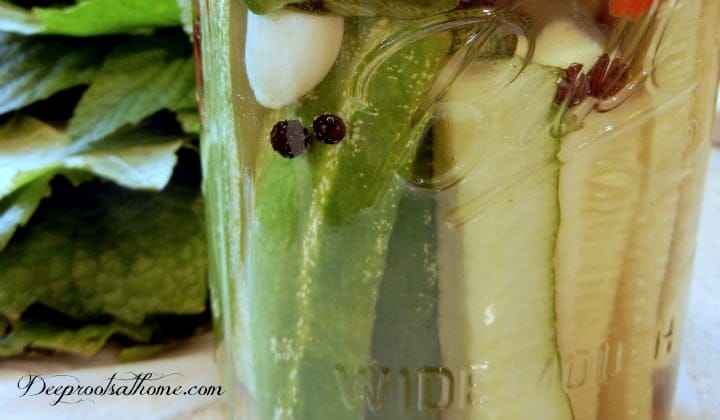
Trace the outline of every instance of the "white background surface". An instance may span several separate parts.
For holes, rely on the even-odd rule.
[[[52,357],[41,359],[16,359],[0,362],[0,420],[27,419],[112,419],[119,418],[136,420],[147,419],[190,419],[194,420],[217,419],[222,416],[217,398],[196,396],[160,397],[137,396],[131,397],[88,397],[91,401],[51,406],[52,396],[19,396],[23,393],[18,387],[18,381],[23,375],[32,374],[42,375],[48,378],[54,374],[71,374],[83,385],[104,385],[111,374],[150,372],[162,375],[171,375],[156,383],[169,386],[219,385],[213,357],[212,336],[208,334],[192,340],[180,348],[157,359],[145,362],[118,365],[114,363],[112,354],[108,350],[90,361],[71,357]],[[720,419],[720,149],[715,148],[711,157],[701,220],[698,251],[685,332],[675,418],[680,419],[705,420]]]
[[[720,149],[715,148],[711,157],[702,212],[694,275],[688,311],[686,328],[682,353],[682,373],[687,375],[681,384],[679,397],[680,403],[687,402],[686,406],[694,416],[693,418],[705,420],[720,419]],[[693,408],[690,397],[696,396],[696,404]]]

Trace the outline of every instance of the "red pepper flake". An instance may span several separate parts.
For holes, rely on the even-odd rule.
[[[653,0],[609,0],[609,11],[610,15],[621,18],[626,17],[632,20],[636,20],[646,14],[653,4]]]

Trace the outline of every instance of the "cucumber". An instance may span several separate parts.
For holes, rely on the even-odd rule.
[[[435,259],[436,253],[434,201],[429,197],[404,194],[399,204],[396,223],[388,247],[387,269],[383,278],[376,307],[376,318],[373,330],[372,359],[378,368],[387,369],[385,388],[376,391],[375,400],[369,408],[365,418],[372,419],[402,418],[408,420],[435,419],[439,415],[427,410],[417,411],[417,374],[424,366],[440,366],[440,348],[437,330],[437,276]]]
[[[572,401],[576,419],[650,419],[666,410],[667,391],[677,353],[678,322],[672,316],[682,309],[669,301],[685,300],[679,288],[686,277],[692,258],[688,247],[693,223],[687,226],[689,216],[685,216],[688,198],[681,199],[683,193],[697,201],[697,182],[686,178],[705,148],[703,136],[693,132],[692,104],[696,101],[691,91],[700,74],[696,66],[697,38],[701,2],[681,2],[665,32],[654,34],[660,41],[654,70],[645,87],[618,108],[603,114],[591,113],[580,130],[565,137],[559,156],[563,164],[560,177],[561,226],[559,231],[556,263],[558,276],[558,339],[564,366],[564,382]],[[693,186],[686,193],[681,186],[689,181]]]
[[[453,84],[439,105],[439,120],[434,129],[437,142],[435,166],[441,172],[456,169],[463,178],[438,193],[438,236],[439,308],[438,323],[443,363],[457,378],[454,401],[442,416],[447,419],[568,419],[572,417],[569,402],[562,389],[559,358],[555,334],[553,257],[559,216],[557,196],[559,163],[556,156],[560,140],[550,136],[551,109],[558,73],[555,69],[531,63],[515,79],[520,59],[474,62]]]
[[[600,388],[605,376],[613,374],[615,359],[611,360],[598,372],[596,366],[601,353],[617,352],[616,342],[607,347],[615,300],[620,281],[624,261],[635,219],[643,172],[641,163],[642,143],[628,140],[628,136],[643,136],[644,127],[625,126],[626,132],[613,137],[602,135],[608,121],[616,121],[625,110],[619,108],[606,114],[592,113],[588,115],[581,130],[573,132],[563,139],[559,157],[562,164],[560,172],[559,193],[561,219],[556,248],[556,302],[558,343],[563,364],[563,383],[571,399],[575,418],[579,420],[595,418],[598,409]]]
[[[633,231],[623,267],[621,281],[616,300],[611,335],[612,339],[623,343],[627,350],[623,353],[622,372],[601,392],[599,418],[613,419],[630,418],[642,420],[653,418],[653,374],[663,361],[656,341],[659,331],[664,334],[664,329],[657,317],[661,300],[662,284],[667,274],[680,196],[680,187],[690,170],[682,164],[687,149],[698,141],[693,135],[693,117],[690,113],[696,100],[694,89],[703,73],[697,66],[699,55],[698,34],[702,20],[702,2],[695,0],[679,1],[671,16],[658,48],[652,78],[646,86],[648,100],[655,111],[645,124],[647,130],[622,138],[623,141],[639,142],[643,144],[643,182]]]
[[[698,226],[702,201],[703,189],[710,153],[712,134],[712,122],[715,114],[716,80],[719,65],[715,47],[698,50],[698,66],[703,69],[701,81],[694,90],[696,98],[690,115],[695,116],[697,123],[691,132],[692,138],[685,151],[682,165],[690,171],[680,186],[680,194],[668,267],[662,287],[660,303],[658,309],[658,318],[662,340],[662,351],[661,362],[667,366],[663,373],[655,372],[653,379],[656,385],[653,396],[653,405],[656,410],[664,408],[669,411],[674,398],[675,381],[679,359],[679,339],[684,336],[684,320],[691,281],[694,255],[696,250]],[[703,9],[701,13],[706,22],[715,22],[720,20],[720,2],[706,2],[702,4]],[[703,25],[700,29],[699,45],[717,45],[714,35],[716,30],[713,25]]]
[[[344,16],[384,16],[402,19],[410,19],[430,16],[454,9],[458,4],[460,0],[394,0],[389,2],[385,0],[324,0],[319,7],[328,10],[332,13]],[[241,0],[250,10],[257,14],[263,14],[280,9],[290,4],[304,3],[294,0]],[[303,6],[308,9],[318,8],[318,2],[310,1]]]
[[[682,165],[690,171],[687,177],[681,186],[681,195],[678,207],[678,217],[676,221],[669,268],[663,287],[661,312],[670,312],[673,307],[680,304],[681,309],[684,304],[691,274],[701,205],[701,199],[712,136],[712,121],[715,114],[715,79],[713,75],[718,74],[718,58],[713,48],[698,50],[698,65],[702,69],[702,78],[693,93],[699,98],[694,102],[690,115],[694,115],[698,125],[692,126],[691,137],[684,154]],[[720,19],[720,2],[703,2],[702,16],[707,20]],[[700,45],[714,45],[714,27],[707,25],[701,27]],[[659,312],[659,319],[666,319],[670,314],[665,317]]]
[[[203,188],[209,251],[208,277],[213,318],[213,329],[217,339],[215,352],[218,364],[224,368],[219,372],[226,394],[234,396],[244,395],[242,385],[252,390],[253,386],[247,347],[247,335],[244,297],[246,297],[244,276],[245,262],[243,247],[242,186],[244,178],[244,162],[248,156],[240,142],[232,141],[237,137],[242,139],[248,137],[236,123],[234,116],[234,105],[239,103],[246,111],[261,114],[261,109],[252,109],[252,93],[246,83],[244,90],[241,83],[233,84],[229,74],[243,74],[241,70],[234,72],[235,65],[230,40],[243,38],[245,13],[238,1],[227,2],[199,2],[202,15],[208,19],[200,19],[202,46],[212,45],[212,48],[203,47],[203,58],[198,64],[202,66],[202,74],[223,75],[199,87],[202,130],[201,152],[203,176]],[[244,100],[236,102],[231,94],[234,90],[245,92]],[[250,411],[252,404],[251,399],[242,399],[242,409]],[[237,180],[240,187],[227,180]],[[221,32],[214,28],[228,28]]]
[[[396,222],[388,245],[386,268],[379,291],[372,345],[372,360],[381,369],[386,368],[384,389],[376,390],[377,402],[370,407],[366,415],[366,420],[394,418],[409,420],[437,419],[439,414],[427,410],[417,411],[416,391],[419,386],[416,372],[427,366],[441,366],[440,347],[437,329],[437,240],[435,212],[436,205],[433,197],[404,189],[398,208]],[[431,178],[432,150],[432,137],[428,136],[421,146],[416,161],[414,173],[426,179]]]
[[[384,19],[346,19],[342,49],[334,68],[319,86],[303,98],[297,107],[287,107],[267,115],[262,133],[269,133],[274,121],[296,118],[308,127],[315,116],[328,112],[340,114],[348,128],[348,136],[336,146],[314,143],[306,155],[288,160],[274,153],[267,144],[258,149],[251,202],[253,216],[249,227],[247,280],[253,372],[256,398],[261,418],[288,419],[362,419],[365,411],[364,383],[357,373],[371,365],[371,344],[378,294],[385,267],[386,250],[395,222],[401,195],[400,183],[394,182],[395,161],[406,147],[417,147],[417,140],[408,139],[410,118],[427,90],[442,59],[448,54],[450,36],[438,36],[415,43],[391,58],[374,76],[366,99],[375,113],[369,115],[346,95],[357,64],[369,50],[395,30],[400,23]]]
[[[596,355],[609,350],[604,350],[608,339],[615,299],[620,280],[625,254],[628,247],[636,209],[640,184],[639,144],[631,142],[622,136],[612,139],[602,137],[596,142],[589,144],[575,156],[569,153],[560,155],[563,162],[560,179],[561,222],[558,238],[556,263],[557,275],[557,288],[558,340],[564,365],[564,384],[572,400],[575,416],[579,419],[593,419],[596,415],[602,375],[611,375],[613,368],[605,365],[600,373],[596,368]]]
[[[629,416],[623,407],[629,401],[618,391],[628,392],[635,386],[639,392],[634,395],[639,400],[633,404],[650,406],[652,386],[652,355],[646,348],[654,344],[655,318],[640,331],[624,324],[620,317],[631,317],[644,301],[656,311],[658,283],[663,277],[672,225],[675,214],[673,208],[678,179],[667,178],[669,195],[658,196],[658,185],[649,172],[658,170],[648,164],[656,160],[662,147],[648,140],[653,138],[653,123],[651,115],[654,105],[645,93],[639,93],[621,107],[604,114],[591,114],[585,119],[583,129],[565,137],[559,156],[562,162],[560,181],[561,224],[559,229],[556,262],[558,295],[556,299],[558,338],[564,369],[564,384],[571,398],[576,419],[614,418],[635,418],[639,411]],[[626,377],[634,371],[645,371],[630,382]],[[648,208],[650,196],[656,202],[657,212]],[[608,134],[604,130],[610,121],[615,129]],[[635,299],[638,307],[631,309],[629,299]],[[629,117],[626,109],[634,110]]]

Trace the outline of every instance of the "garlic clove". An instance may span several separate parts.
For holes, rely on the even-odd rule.
[[[546,0],[526,0],[519,9],[525,14],[529,16],[536,30],[536,40],[533,61],[541,64],[565,68],[574,63],[583,64],[584,70],[588,70],[602,53],[606,42],[606,36],[594,23],[593,11],[585,7],[584,3],[566,2],[556,7],[549,7]]]
[[[266,107],[276,109],[293,103],[320,83],[330,71],[339,53],[343,37],[344,21],[341,16],[321,15],[291,10],[284,9],[259,16],[248,11],[245,53],[245,63],[250,86],[258,103]]]

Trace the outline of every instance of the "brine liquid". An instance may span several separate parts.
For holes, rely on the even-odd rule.
[[[204,93],[202,150],[211,253],[210,275],[218,359],[230,394],[229,414],[234,418],[484,419],[489,418],[664,419],[671,411],[717,87],[718,61],[713,25],[720,16],[715,0],[682,0],[653,3],[662,36],[638,37],[638,51],[649,58],[632,62],[648,73],[619,105],[602,110],[577,108],[578,125],[559,127],[550,110],[537,126],[527,121],[535,106],[530,93],[520,90],[506,111],[502,101],[490,108],[482,95],[510,95],[512,83],[474,93],[457,86],[480,86],[469,76],[477,64],[520,66],[509,57],[487,58],[465,67],[426,110],[422,92],[407,92],[426,113],[419,120],[400,104],[384,110],[381,116],[356,111],[359,103],[347,100],[355,74],[349,72],[359,42],[377,35],[379,18],[346,18],[346,43],[327,81],[349,89],[317,91],[278,111],[258,106],[248,84],[243,57],[246,13],[238,0],[201,3]],[[274,155],[266,138],[272,123],[287,118],[307,119],[312,110],[347,115],[349,139],[336,146],[313,144],[308,155],[286,161]],[[357,163],[342,153],[361,135],[367,143],[392,111],[411,122],[406,131],[417,142],[407,151],[357,149]],[[601,1],[550,1],[548,7],[596,7],[597,30],[611,39],[613,25],[622,24],[608,16]],[[391,75],[434,90],[432,79],[445,64],[427,60],[425,73]],[[391,22],[381,39],[407,40],[401,24]],[[379,185],[366,181],[375,174],[385,175],[384,155],[400,156]],[[535,37],[514,20],[506,36],[524,32],[528,39]],[[441,141],[468,132],[465,146]],[[369,88],[371,99],[397,87],[387,81],[389,88]],[[467,38],[478,26],[464,26],[453,34]],[[395,135],[394,121],[387,119],[390,133],[377,131],[379,137]],[[536,137],[556,142],[550,148],[530,141]],[[540,136],[520,134],[535,127],[544,130]],[[512,161],[537,150],[538,159]],[[487,123],[500,135],[487,140]],[[431,40],[417,51],[437,51]],[[546,108],[551,109],[554,90],[550,88]],[[412,60],[392,62],[400,68]]]

